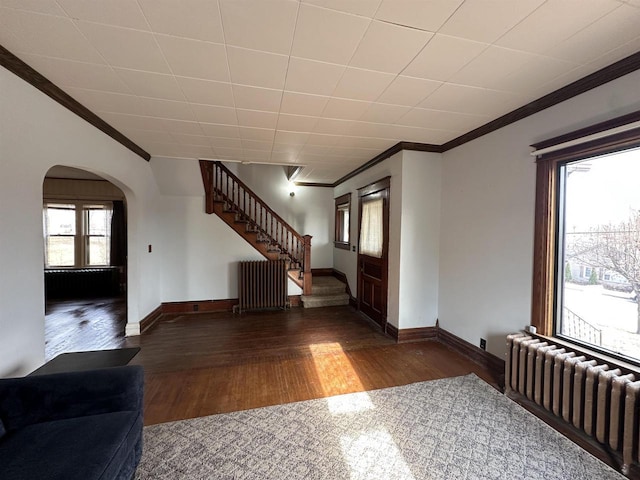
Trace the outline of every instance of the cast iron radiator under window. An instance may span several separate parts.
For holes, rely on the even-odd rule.
[[[119,267],[101,267],[99,268],[73,269],[46,269],[44,273],[46,298],[50,299],[57,298],[78,298],[95,297],[117,295],[119,292]]]
[[[507,358],[505,366],[506,395],[520,394],[594,438],[602,444],[620,453],[623,461],[622,472],[627,475],[631,464],[640,456],[640,433],[638,428],[640,404],[640,383],[632,373],[624,374],[620,369],[604,364],[562,347],[524,334],[516,334],[507,336]]]
[[[287,288],[288,284],[287,265],[285,260],[268,260],[266,261],[245,261],[239,262],[239,303],[237,307],[239,311],[272,308],[288,308],[288,295]]]

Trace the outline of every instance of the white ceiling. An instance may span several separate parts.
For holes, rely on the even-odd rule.
[[[399,141],[441,144],[640,50],[640,0],[168,0],[0,0],[0,44],[154,156],[306,165],[298,181],[333,182]]]

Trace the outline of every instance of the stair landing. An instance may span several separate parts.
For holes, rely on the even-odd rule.
[[[312,295],[302,295],[301,299],[303,304],[304,308],[314,308],[330,306],[349,305],[349,296],[346,292],[346,285],[335,277],[331,276],[313,276]]]

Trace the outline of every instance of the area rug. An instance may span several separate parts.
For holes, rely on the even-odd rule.
[[[144,429],[144,451],[135,479],[264,479],[437,480],[478,479],[603,480],[624,478],[474,375],[464,376],[408,385],[155,425]]]

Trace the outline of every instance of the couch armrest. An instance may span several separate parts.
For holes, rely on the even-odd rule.
[[[35,423],[125,410],[142,412],[143,402],[144,372],[142,366],[124,366],[104,369],[33,376],[20,378],[0,379],[0,417],[7,431],[15,430]]]

